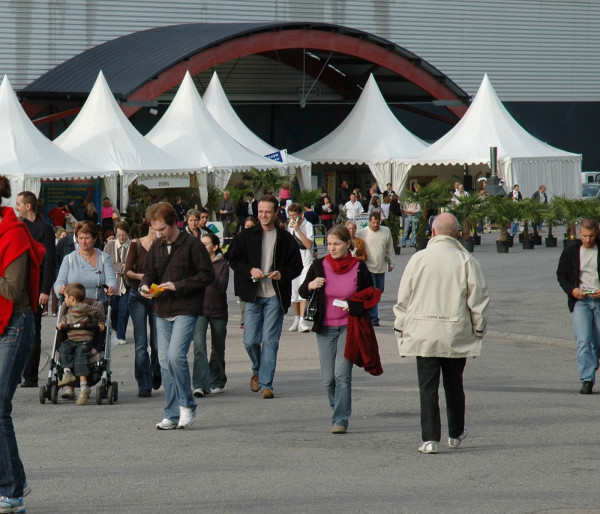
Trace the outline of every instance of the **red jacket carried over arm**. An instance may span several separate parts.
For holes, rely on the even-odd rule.
[[[350,308],[350,314],[348,320],[348,324],[344,357],[359,367],[364,367],[365,371],[373,375],[381,375],[383,371],[380,359],[377,340],[368,312],[368,310],[378,304],[382,294],[381,290],[370,287],[351,295],[348,301]],[[352,303],[361,303],[363,308],[361,313],[355,312],[360,309],[354,309]]]

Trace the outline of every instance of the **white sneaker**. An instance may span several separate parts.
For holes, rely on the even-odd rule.
[[[123,345],[127,344],[127,341],[124,339],[119,339],[118,342],[119,345]]]
[[[295,332],[298,331],[299,323],[299,319],[297,318],[295,318],[293,323],[288,330],[291,332]]]
[[[195,411],[188,407],[184,407],[180,406],[180,414],[179,423],[177,428],[183,429],[188,427],[192,425],[194,421],[195,415]]]
[[[224,393],[224,387],[211,387],[211,391],[210,389],[211,394],[219,394]]]
[[[423,442],[423,443],[418,449],[419,452],[425,454],[436,454],[438,451],[439,443],[435,441],[426,441],[428,442]]]
[[[169,430],[176,429],[178,424],[172,421],[167,418],[164,418],[161,422],[156,424],[156,428],[159,430]]]
[[[310,324],[303,320],[301,320],[298,326],[298,331],[301,332],[305,333],[306,332],[310,332],[311,328],[312,328]]]
[[[203,398],[205,395],[205,393],[203,389],[202,388],[198,388],[193,391],[193,396],[199,398]]]
[[[457,438],[448,438],[448,445],[449,447],[454,449],[458,448],[462,441],[467,437],[468,433],[468,432],[465,426],[463,433]]]

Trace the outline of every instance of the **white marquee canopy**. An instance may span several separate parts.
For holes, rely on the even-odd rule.
[[[295,153],[293,156],[316,163],[343,164],[367,164],[378,183],[384,187],[386,183],[391,182],[393,173],[397,163],[413,155],[427,147],[427,143],[412,134],[397,119],[386,103],[372,74],[371,74],[358,101],[346,119],[332,132],[319,141],[308,147]]]
[[[459,178],[463,173],[463,166],[468,165],[470,175],[476,178],[478,173],[484,177],[490,168],[490,147],[497,147],[498,174],[510,189],[517,183],[524,195],[531,195],[538,189],[540,184],[545,184],[551,194],[577,197],[581,195],[580,173],[582,156],[555,148],[532,136],[518,124],[502,104],[486,74],[469,109],[455,127],[435,143],[411,158],[407,159],[395,169],[393,184],[396,190],[406,186],[409,176],[433,175]]]
[[[264,141],[248,128],[239,117],[229,102],[217,75],[216,70],[203,96],[204,104],[214,118],[225,131],[239,143],[257,153],[266,156],[280,151]],[[283,163],[288,174],[294,174],[299,169],[298,177],[302,190],[311,188],[311,163],[289,155],[283,150],[284,159]]]
[[[117,171],[104,170],[76,159],[57,147],[35,127],[22,108],[14,92],[9,79],[5,76],[0,87],[0,173],[10,179],[13,198],[19,191],[28,190],[39,196],[42,180],[65,180],[103,177],[105,181],[105,186],[108,191],[117,189]]]

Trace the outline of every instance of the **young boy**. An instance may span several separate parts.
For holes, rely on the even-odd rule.
[[[84,303],[85,295],[85,289],[83,285],[78,283],[72,283],[67,285],[64,292],[66,305],[68,309],[58,322],[57,330],[63,330],[70,326],[67,339],[61,343],[59,351],[60,360],[64,370],[64,376],[57,386],[62,387],[72,385],[80,377],[80,392],[76,404],[80,406],[86,403],[91,391],[87,384],[88,360],[91,352],[94,332],[90,326],[97,324],[101,331],[105,330],[105,317],[104,312],[91,305]],[[72,325],[82,325],[76,328]]]

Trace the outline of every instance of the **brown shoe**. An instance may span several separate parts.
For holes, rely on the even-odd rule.
[[[259,390],[259,379],[258,375],[252,375],[250,382],[250,385],[251,391],[256,392],[260,391]]]
[[[347,431],[346,427],[339,425],[333,425],[332,430],[332,434],[346,434],[347,432]]]
[[[58,387],[60,388],[71,384],[77,381],[77,379],[74,375],[73,373],[65,373],[63,376],[62,380],[58,383]]]
[[[261,392],[262,398],[265,399],[269,399],[274,398],[274,394],[272,390],[270,389],[263,389]]]
[[[88,387],[84,389],[81,389],[78,397],[76,403],[77,406],[81,406],[85,405],[91,392],[91,388]]]

